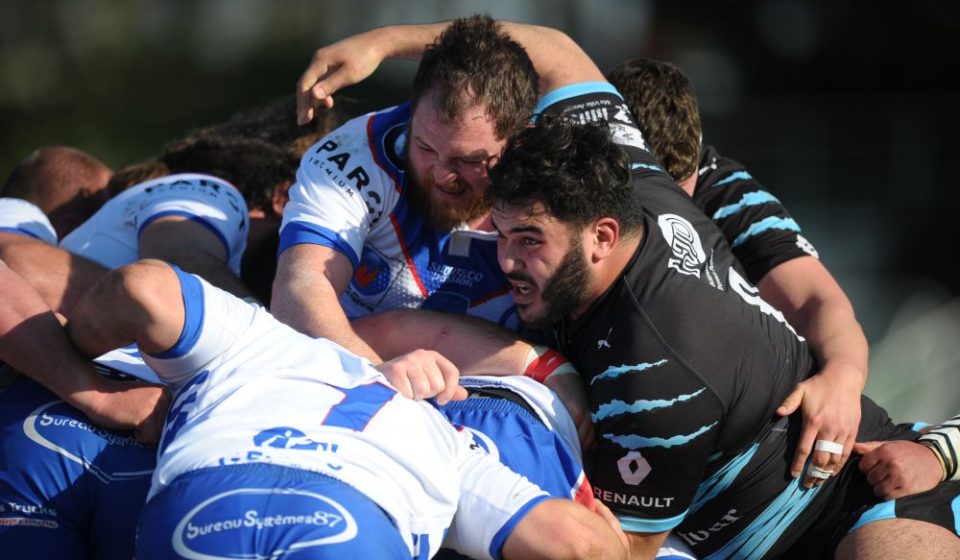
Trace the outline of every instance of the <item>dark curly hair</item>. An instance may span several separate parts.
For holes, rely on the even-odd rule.
[[[688,178],[698,170],[701,153],[702,126],[696,96],[688,79],[678,67],[669,63],[649,59],[639,58],[624,62],[608,72],[607,79],[619,90],[637,121],[655,157],[663,164],[666,171],[678,182]]]
[[[613,141],[607,123],[575,124],[556,116],[541,116],[535,126],[524,129],[510,139],[499,163],[489,171],[491,182],[486,193],[488,203],[518,205],[542,202],[550,214],[561,221],[581,228],[602,217],[615,217],[625,235],[637,231],[642,223],[642,208],[632,182],[628,154]]]
[[[471,17],[456,19],[442,33],[436,42],[428,46],[420,62],[414,81],[411,97],[413,111],[425,95],[435,95],[441,119],[451,123],[459,118],[465,109],[479,102],[489,111],[494,120],[498,138],[506,138],[527,124],[535,108],[539,95],[538,76],[525,50],[507,34],[501,30],[499,24],[487,15],[476,15]]]

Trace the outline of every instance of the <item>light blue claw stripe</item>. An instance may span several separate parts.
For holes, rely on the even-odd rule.
[[[764,219],[759,222],[750,225],[747,231],[737,236],[730,247],[735,248],[750,238],[772,229],[781,229],[794,231],[800,233],[800,226],[791,218],[781,218],[772,216]]]
[[[732,459],[708,479],[700,483],[689,510],[690,514],[694,512],[728,488],[754,456],[759,447],[759,443],[754,443],[750,448]]]
[[[709,560],[732,558],[762,558],[817,495],[822,487],[818,486],[808,489],[801,488],[802,477],[797,477],[770,504],[759,516],[723,547],[704,559]]]
[[[630,372],[641,372],[654,367],[662,365],[668,362],[667,358],[659,360],[660,361],[649,363],[642,363],[631,365],[612,366],[596,376],[591,381],[591,385],[602,379],[611,378],[615,378]]]
[[[653,170],[661,172],[665,171],[660,167],[655,165],[643,163],[631,163],[631,169],[636,169],[641,168]]]
[[[699,429],[691,434],[673,436],[669,438],[651,437],[650,438],[636,435],[629,435],[619,436],[611,434],[603,434],[603,438],[607,439],[617,444],[626,449],[633,450],[654,447],[664,447],[668,448],[685,444],[705,433],[718,423],[714,422]]]
[[[714,220],[725,218],[738,212],[749,206],[756,206],[768,203],[779,203],[778,199],[766,191],[756,191],[744,194],[739,202],[721,207],[713,215]]]
[[[954,533],[960,535],[960,496],[953,498],[951,503],[951,507],[953,515],[954,521]]]
[[[680,395],[672,399],[640,399],[628,404],[620,400],[615,400],[600,405],[597,412],[592,414],[594,423],[612,416],[623,414],[644,412],[652,410],[670,407],[679,402],[684,402],[696,397],[705,391],[705,388],[701,388],[693,393]]]
[[[733,173],[727,177],[719,181],[712,186],[717,187],[739,180],[746,180],[754,178],[746,171],[738,171]]]

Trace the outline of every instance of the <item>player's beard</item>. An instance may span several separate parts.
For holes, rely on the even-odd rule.
[[[410,173],[408,186],[411,190],[412,202],[415,208],[425,216],[428,223],[438,231],[446,232],[465,222],[470,222],[485,215],[489,211],[490,205],[485,201],[483,196],[478,196],[469,201],[466,206],[452,205],[450,201],[438,200],[433,196],[432,189],[437,188],[431,179],[417,176],[413,173]],[[461,178],[457,178],[455,184],[468,196],[473,193],[473,187]],[[407,162],[407,169],[412,172],[413,168],[408,157]]]
[[[591,277],[587,261],[581,249],[579,237],[572,242],[557,269],[547,281],[542,291],[543,309],[539,315],[522,320],[526,327],[534,332],[552,328],[577,310],[585,300]],[[519,280],[530,281],[516,274],[515,278]]]

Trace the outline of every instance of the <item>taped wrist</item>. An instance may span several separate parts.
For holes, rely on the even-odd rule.
[[[917,441],[930,448],[937,456],[944,470],[944,480],[951,481],[960,480],[960,472],[958,472],[958,452],[960,452],[960,415],[923,434]]]
[[[554,375],[565,374],[578,374],[575,368],[566,359],[562,354],[551,348],[540,345],[535,345],[531,349],[528,355],[523,375],[542,383]]]

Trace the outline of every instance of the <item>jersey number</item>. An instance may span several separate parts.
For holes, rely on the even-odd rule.
[[[773,317],[789,329],[802,342],[804,338],[797,334],[793,327],[788,323],[783,314],[761,298],[758,289],[750,284],[731,266],[728,273],[728,281],[731,288],[747,303],[758,307],[762,313],[769,315]]]
[[[341,427],[355,431],[363,431],[371,420],[396,394],[395,389],[378,382],[362,385],[351,388],[345,388],[327,385],[344,395],[342,400],[332,406],[321,424],[325,426]]]

